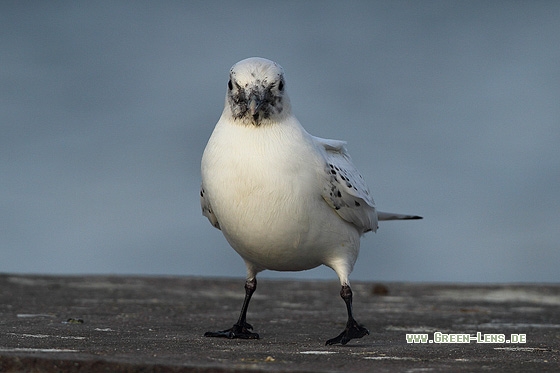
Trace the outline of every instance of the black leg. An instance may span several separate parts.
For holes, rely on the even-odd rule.
[[[351,339],[363,337],[365,335],[369,335],[369,331],[365,328],[357,323],[353,317],[352,310],[352,291],[349,285],[343,285],[340,294],[344,301],[346,305],[348,315],[348,319],[346,327],[344,331],[336,337],[328,340],[325,345],[330,345],[340,343],[344,345],[350,341]]]
[[[252,279],[247,279],[245,285],[245,291],[246,293],[239,318],[236,324],[234,324],[232,328],[225,330],[214,332],[206,332],[205,337],[219,337],[232,339],[236,338],[245,339],[259,339],[259,335],[256,333],[249,332],[254,328],[246,322],[246,316],[250,300],[257,287],[257,282],[256,277]]]

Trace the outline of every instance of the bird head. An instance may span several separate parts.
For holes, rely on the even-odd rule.
[[[289,101],[285,91],[285,81],[282,67],[275,62],[262,58],[253,57],[238,62],[231,68],[229,80],[227,86],[226,111],[229,107],[233,119],[244,124],[258,126],[275,121],[286,115],[290,109]]]

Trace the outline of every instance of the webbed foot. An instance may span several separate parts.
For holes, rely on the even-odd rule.
[[[218,337],[232,339],[259,339],[259,334],[251,332],[253,328],[250,324],[246,323],[242,325],[235,323],[232,328],[225,330],[213,332],[207,332],[203,335],[206,337]]]
[[[358,324],[355,320],[350,320],[352,321],[348,322],[344,331],[336,337],[326,341],[326,345],[331,345],[339,343],[343,345],[347,344],[351,339],[360,338],[366,335],[369,335],[369,331],[364,327]]]

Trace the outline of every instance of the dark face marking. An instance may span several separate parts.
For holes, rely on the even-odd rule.
[[[228,82],[228,102],[234,118],[248,120],[256,126],[260,125],[262,120],[270,119],[273,115],[280,114],[283,109],[283,91],[284,85],[282,76],[280,77],[278,83],[274,82],[269,84],[267,80],[255,80],[251,85],[247,84],[242,86],[236,82],[232,74],[231,78]]]

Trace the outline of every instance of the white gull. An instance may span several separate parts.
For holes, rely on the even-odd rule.
[[[333,269],[339,277],[342,288],[340,294],[347,307],[348,320],[345,330],[336,337],[328,340],[326,344],[345,343],[370,333],[354,320],[352,313],[352,293],[348,278],[358,257],[361,234],[377,230],[379,220],[421,219],[419,216],[378,212],[365,182],[353,164],[343,141],[318,138],[307,133],[292,113],[283,70],[277,63],[261,58],[249,58],[236,63],[230,71],[224,110],[208,142],[202,158],[201,169],[202,174],[201,203],[203,213],[215,228],[220,229],[229,243],[244,260],[247,268],[246,294],[239,320],[230,329],[204,334],[217,337],[256,339],[258,335],[246,321],[247,308],[257,284],[256,275],[263,270],[298,271],[325,265]]]

